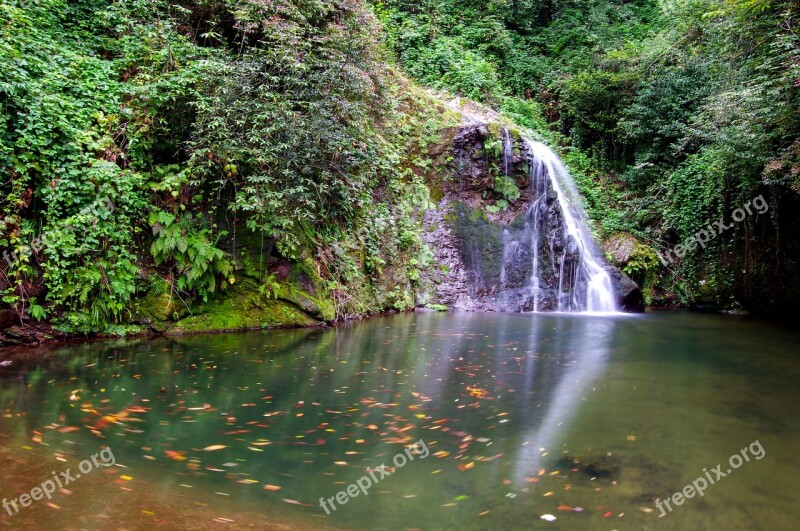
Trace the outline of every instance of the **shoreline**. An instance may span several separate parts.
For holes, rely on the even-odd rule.
[[[38,326],[41,335],[40,341],[20,342],[16,344],[0,345],[0,376],[42,363],[56,349],[70,346],[113,341],[146,340],[164,338],[176,338],[209,335],[242,334],[260,331],[287,330],[321,330],[345,326],[350,323],[407,313],[435,313],[434,309],[416,308],[411,310],[380,312],[358,318],[329,322],[320,322],[314,325],[299,325],[290,323],[265,327],[249,327],[200,330],[183,330],[175,332],[158,332],[150,328],[138,332],[122,335],[99,333],[90,335],[66,334],[57,331],[52,336],[42,331],[42,329],[54,331],[49,322]],[[781,325],[781,321],[744,312],[725,310],[715,310],[669,306],[648,306],[644,313],[683,312],[720,315],[761,319]],[[453,313],[453,309],[442,313]]]

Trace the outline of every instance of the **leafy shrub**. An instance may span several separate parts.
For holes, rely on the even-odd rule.
[[[157,265],[166,267],[168,280],[176,293],[193,297],[197,296],[207,301],[210,294],[216,291],[218,278],[228,278],[234,270],[231,262],[225,259],[223,251],[216,247],[217,240],[223,233],[213,239],[208,228],[202,220],[197,220],[190,213],[179,219],[174,215],[163,211],[151,213],[150,220],[155,237],[151,247],[151,253]]]

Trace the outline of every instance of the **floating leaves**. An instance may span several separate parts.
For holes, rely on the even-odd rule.
[[[178,461],[183,461],[188,459],[185,455],[186,452],[180,451],[165,450],[165,454],[171,459]]]
[[[227,446],[218,444],[216,445],[212,445],[205,448],[202,450],[208,452],[221,450],[227,448]]]
[[[303,506],[309,507],[313,507],[313,505],[309,504],[303,503],[299,501],[291,499],[283,499],[284,502],[289,504]]]

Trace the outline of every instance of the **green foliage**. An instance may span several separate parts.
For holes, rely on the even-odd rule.
[[[656,252],[650,247],[639,243],[631,254],[628,261],[622,269],[628,275],[641,286],[645,287],[649,284],[651,280],[650,276],[658,272],[659,261]]]
[[[512,178],[503,176],[497,176],[495,178],[493,190],[503,198],[507,202],[513,202],[519,199],[521,195],[519,188]]]
[[[260,292],[267,298],[278,297],[281,287],[268,270],[276,259],[295,260],[322,277],[323,284],[339,303],[339,317],[375,311],[376,292],[384,289],[382,275],[389,262],[410,278],[418,277],[423,252],[418,211],[429,203],[424,174],[432,169],[426,146],[438,141],[443,117],[441,109],[428,108],[431,98],[411,87],[385,64],[377,21],[362,3],[305,0],[271,3],[230,0],[195,3],[142,0],[120,2],[44,0],[40,2],[1,1],[0,50],[0,171],[9,177],[0,184],[0,250],[10,258],[0,263],[2,303],[15,309],[21,320],[72,311],[64,327],[88,333],[107,329],[107,323],[130,320],[140,288],[153,284],[146,277],[160,273],[187,309],[194,301],[205,301],[233,280],[235,265],[222,249],[237,247],[237,231],[245,227],[261,237],[265,254]]]
[[[281,291],[281,286],[272,273],[266,279],[264,279],[260,287],[259,286],[260,293],[268,299],[276,299]]]
[[[560,103],[562,128],[576,146],[593,151],[596,155],[609,159],[616,158],[623,154],[618,147],[620,132],[618,126],[620,112],[626,105],[631,91],[633,79],[629,72],[612,72],[601,70],[581,72],[569,78],[562,86]]]
[[[795,2],[758,0],[691,0],[676,2],[594,0],[490,2],[463,0],[429,0],[421,5],[403,0],[375,1],[377,13],[388,30],[387,41],[401,64],[422,82],[492,103],[505,114],[555,144],[559,144],[586,200],[588,212],[605,234],[625,230],[663,247],[672,247],[708,223],[762,193],[772,197],[770,216],[751,219],[703,250],[691,254],[664,275],[663,283],[679,285],[687,300],[739,288],[755,298],[764,296],[752,287],[755,274],[774,276],[776,283],[800,262],[800,251],[784,234],[795,234],[800,196],[796,167],[800,126],[798,9]],[[475,63],[498,80],[477,89],[461,80],[476,78]],[[774,267],[765,267],[758,260],[769,260],[775,255]]]
[[[209,296],[217,290],[218,278],[230,279],[233,283],[231,275],[233,268],[231,262],[225,259],[223,251],[216,247],[218,238],[224,236],[224,232],[213,238],[205,223],[188,214],[178,219],[175,215],[162,211],[151,213],[149,220],[155,237],[150,249],[156,265],[165,267],[167,271],[167,278],[176,294],[192,297],[198,296],[206,303]]]
[[[245,228],[262,240],[259,297],[278,297],[281,288],[269,269],[285,258],[303,265],[333,300],[338,318],[375,311],[376,300],[401,309],[414,304],[409,289],[430,264],[430,252],[420,240],[420,215],[441,178],[429,155],[449,117],[445,108],[389,67],[382,40],[404,70],[428,85],[486,102],[537,135],[559,145],[586,199],[587,210],[601,232],[628,231],[660,248],[674,245],[721,214],[762,192],[772,199],[770,216],[753,219],[677,265],[663,281],[677,283],[689,298],[752,283],[737,271],[781,272],[798,264],[800,253],[785,245],[786,220],[798,201],[799,76],[796,4],[788,1],[743,0],[660,3],[650,0],[572,0],[556,3],[539,0],[374,0],[372,13],[362,1],[290,0],[279,2],[216,0],[204,2],[66,0],[0,1],[0,184],[0,293],[3,305],[14,309],[22,322],[65,314],[64,327],[89,333],[129,322],[147,277],[162,274],[185,305],[208,300],[234,278],[239,233]],[[494,209],[499,211],[521,196],[514,179],[496,179]],[[657,279],[649,253],[628,267],[645,282]],[[502,141],[492,140],[484,146],[490,157],[502,157]],[[773,254],[781,257],[774,269],[763,265]],[[726,248],[743,238],[747,245]]]

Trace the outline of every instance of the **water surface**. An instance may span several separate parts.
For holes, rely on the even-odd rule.
[[[53,496],[11,516],[0,508],[0,522],[14,527],[40,529],[245,528],[424,529],[792,529],[800,516],[795,488],[800,466],[799,334],[776,326],[739,318],[685,314],[655,314],[620,317],[578,315],[453,313],[399,315],[326,330],[306,330],[95,343],[58,349],[44,367],[6,374],[0,381],[0,496],[11,500],[107,446],[113,450],[117,466],[94,471]],[[758,440],[764,458],[753,459],[663,517],[654,505],[710,470]],[[318,504],[383,464],[392,470],[394,457],[419,440],[428,450],[328,515]]]

